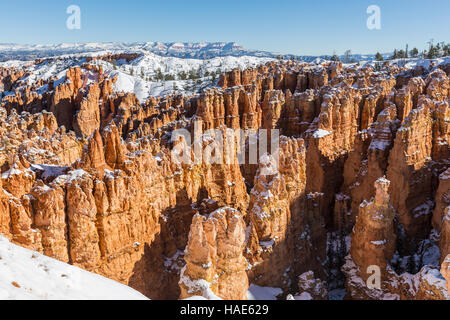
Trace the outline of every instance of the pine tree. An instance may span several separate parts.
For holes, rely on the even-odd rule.
[[[375,56],[375,59],[378,61],[383,61],[384,59],[382,55],[378,52],[377,52]]]
[[[434,39],[432,39],[428,42],[429,46],[429,49],[427,53],[426,54],[426,58],[431,59],[435,58],[436,56],[436,47],[434,45]]]
[[[344,54],[345,58],[345,63],[349,63],[351,62],[350,58],[352,53],[351,54],[351,50],[346,50]]]
[[[155,75],[155,79],[158,80],[156,81],[163,80],[163,76],[164,77],[162,73],[161,69],[157,69],[155,73],[156,73]]]
[[[436,47],[432,44],[431,44],[427,53],[426,54],[426,58],[428,59],[432,59],[436,57]]]
[[[443,55],[445,56],[449,56],[450,54],[450,46],[449,44],[445,44],[447,45],[444,45],[443,50]]]
[[[398,53],[396,48],[393,53],[393,57],[392,55],[391,59],[397,59],[398,57]]]
[[[330,60],[332,61],[339,62],[340,60],[335,51],[333,54],[333,55]]]
[[[202,76],[202,71],[201,67],[199,67],[196,73],[196,77],[199,78],[203,77]]]
[[[416,57],[418,56],[419,52],[417,48],[413,48],[410,52],[410,54],[412,57]]]

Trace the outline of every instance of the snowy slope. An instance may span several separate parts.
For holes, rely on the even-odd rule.
[[[203,60],[199,59],[185,59],[170,57],[163,57],[151,53],[147,53],[128,64],[124,64],[116,66],[117,70],[113,70],[113,66],[106,62],[100,61],[99,63],[114,76],[118,75],[118,80],[115,86],[116,91],[134,92],[141,101],[150,96],[155,96],[164,95],[175,91],[179,93],[192,94],[210,85],[214,85],[218,78],[219,73],[230,71],[235,68],[245,69],[274,60],[270,58],[260,58],[247,56],[237,57],[229,56]],[[191,80],[184,80],[180,78],[180,73],[188,74],[191,72],[201,75],[199,79]],[[165,76],[169,75],[173,76],[176,80],[155,81],[155,76],[159,70]],[[208,75],[214,72],[217,74],[215,78]],[[148,77],[154,78],[149,82]]]
[[[58,261],[21,247],[11,244],[7,239],[0,236],[0,300],[89,300],[93,299],[102,300],[144,300],[148,298],[131,288],[106,278],[85,271],[73,266]]]
[[[278,300],[278,297],[283,293],[282,289],[278,288],[266,287],[262,287],[251,284],[247,292],[247,299],[251,301],[261,300],[266,301],[274,300]],[[183,300],[222,300],[215,295],[210,293],[209,295],[201,296],[193,296]]]
[[[277,300],[278,295],[279,296],[283,293],[282,289],[278,288],[266,287],[262,287],[252,284],[249,288],[247,295],[249,301],[250,300]]]
[[[92,60],[91,64],[101,65],[107,75],[114,76],[118,78],[114,88],[116,92],[134,92],[141,102],[151,96],[164,95],[175,91],[189,95],[195,93],[208,86],[214,85],[218,79],[219,74],[237,68],[245,69],[274,60],[270,58],[263,58],[248,56],[235,57],[230,56],[207,59],[187,59],[161,56],[148,52],[135,51],[141,55],[133,61],[118,60],[114,65],[102,60]],[[86,57],[101,56],[110,53],[131,53],[131,51],[100,51],[94,52],[77,53],[53,57],[36,66],[30,61],[21,61],[13,60],[0,63],[0,67],[17,67],[25,69],[30,75],[22,79],[23,86],[33,84],[42,79],[46,80],[52,77],[59,79],[57,84],[63,81],[67,70],[71,67],[80,66],[86,62]],[[189,73],[195,74],[195,78],[188,80]],[[157,79],[158,74],[163,75],[165,79]]]
[[[202,43],[158,42],[148,42],[116,43],[111,42],[107,43],[87,43],[44,45],[0,44],[0,61],[10,60],[13,55],[18,59],[23,60],[77,53],[107,51],[115,51],[120,50],[149,52],[164,56],[183,58],[187,58],[208,59],[216,57],[232,56],[237,57],[244,55],[258,57],[275,57],[275,54],[266,51],[256,50],[248,50],[233,42],[215,42],[211,43],[207,42]]]
[[[437,66],[450,63],[450,56],[446,56],[448,57],[444,57],[432,59],[413,58],[401,59],[397,59],[389,60],[389,63],[398,65],[398,66],[407,68],[408,69],[412,69],[419,66],[423,67],[426,69],[430,69],[431,63],[433,66]],[[374,66],[377,64],[383,63],[385,62],[378,62],[367,60],[358,62],[359,67]],[[356,63],[352,63],[350,64],[344,64],[344,66],[353,65]]]

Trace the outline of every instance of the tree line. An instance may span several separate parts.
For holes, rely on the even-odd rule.
[[[419,58],[429,59],[433,59],[441,57],[450,56],[450,44],[443,42],[439,42],[435,45],[433,40],[429,40],[428,45],[429,45],[428,50],[424,50],[420,52],[416,47],[410,50],[408,44],[406,45],[405,49],[395,49],[392,55],[388,60],[396,59]],[[376,61],[383,61],[384,59],[382,55],[378,51],[375,57]]]
[[[422,50],[424,51],[420,51],[415,47],[409,50],[409,45],[407,44],[404,49],[394,49],[393,54],[389,57],[386,58],[379,52],[376,53],[375,58],[376,61],[380,61],[397,59],[418,58],[429,59],[433,59],[443,57],[450,56],[450,44],[443,42],[434,43],[434,40],[430,40],[428,43],[428,49]],[[353,56],[351,50],[346,50],[343,56],[341,57],[334,52],[332,56],[325,56],[324,59],[338,62],[351,63],[357,62]],[[282,55],[278,59],[283,59]]]

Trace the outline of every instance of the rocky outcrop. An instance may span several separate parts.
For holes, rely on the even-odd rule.
[[[440,175],[439,186],[437,191],[435,200],[436,204],[433,214],[432,220],[432,224],[434,228],[440,235],[440,242],[439,240],[441,255],[441,263],[450,252],[450,169],[448,169]]]
[[[100,127],[100,110],[99,106],[100,90],[97,83],[89,87],[88,91],[87,96],[82,98],[79,104],[79,109],[76,113],[73,120],[73,127],[77,135],[83,137],[87,137],[91,135],[94,131]]]
[[[416,239],[408,242],[413,246],[410,250],[414,250],[414,244],[420,239],[425,239],[430,230],[430,222],[432,211],[432,176],[431,172],[432,122],[430,110],[423,104],[417,108],[413,110],[403,124],[401,128],[398,129],[393,148],[389,156],[389,166],[387,170],[387,177],[391,182],[390,192],[392,204],[399,214],[399,221],[404,228],[407,239]]]
[[[63,126],[67,129],[72,129],[73,116],[75,111],[75,106],[80,97],[78,93],[83,83],[82,80],[82,72],[80,68],[73,68],[68,71],[66,76],[67,80],[65,83],[58,85],[55,89],[51,99],[49,110],[51,112],[54,114],[60,126]]]
[[[360,207],[356,223],[351,236],[351,248],[350,253],[353,260],[360,270],[360,276],[363,280],[367,280],[369,274],[367,272],[370,266],[377,266],[381,271],[382,275],[386,273],[387,266],[394,256],[396,243],[393,220],[396,213],[391,205],[388,190],[391,183],[383,177],[375,181],[375,196],[370,202],[364,201]]]
[[[92,138],[89,141],[77,166],[81,168],[89,171],[101,179],[104,175],[104,171],[107,167],[105,158],[103,142],[102,137],[97,129],[93,134]]]
[[[327,283],[324,281],[315,278],[314,272],[310,271],[299,276],[298,284],[299,290],[299,295],[294,298],[300,300],[328,300],[328,296]]]
[[[393,221],[395,212],[389,201],[389,195],[388,191],[390,182],[384,178],[380,178],[375,182],[376,194],[372,201],[362,203],[354,229],[351,236],[351,250],[342,269],[346,277],[347,297],[351,299],[416,300],[447,300],[447,295],[444,282],[438,269],[428,265],[424,266],[418,273],[413,275],[406,273],[399,275],[394,271],[391,265],[396,250],[394,225]]]
[[[198,214],[193,218],[185,257],[186,265],[181,273],[180,283],[182,299],[192,296],[204,296],[208,298],[215,295],[225,300],[242,300],[247,298],[248,282],[245,259],[243,255],[245,240],[245,223],[240,213],[232,208],[221,208],[211,213],[207,218]]]
[[[135,54],[97,56],[68,71],[64,79],[51,78],[29,85],[19,78],[20,70],[0,70],[0,85],[17,91],[3,98],[0,108],[0,232],[17,244],[132,286],[153,299],[171,299],[201,295],[211,298],[245,299],[249,284],[282,288],[284,295],[296,291],[302,298],[325,299],[336,284],[332,276],[343,276],[349,299],[445,299],[446,257],[449,251],[450,235],[448,192],[449,137],[448,76],[440,68],[410,69],[386,63],[376,73],[371,66],[344,65],[332,62],[309,64],[296,61],[275,61],[247,70],[234,70],[221,76],[219,87],[209,88],[192,98],[175,94],[140,102],[134,94],[114,92],[113,85],[117,80],[95,62],[136,59]],[[369,266],[378,266],[382,277],[379,289],[368,289]],[[278,145],[270,145],[267,150],[258,150],[266,133],[269,139],[280,136]],[[337,234],[340,238],[339,251],[330,243]],[[174,150],[187,161],[176,161]],[[331,270],[328,266],[331,262],[338,264]],[[406,268],[410,260],[415,268]]]
[[[247,245],[248,249],[246,253],[246,257],[249,262],[250,274],[251,280],[259,285],[263,286],[286,287],[289,283],[289,275],[287,272],[292,262],[293,256],[293,238],[290,232],[292,225],[292,217],[289,205],[289,201],[284,178],[278,171],[274,171],[275,164],[274,159],[264,155],[255,179],[255,185],[251,192],[249,211],[250,219],[250,236]]]
[[[447,292],[450,297],[450,257],[448,254],[445,258],[441,268],[441,273],[445,279],[447,284]]]

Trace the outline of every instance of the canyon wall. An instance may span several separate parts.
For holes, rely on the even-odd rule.
[[[343,272],[348,298],[443,299],[450,238],[448,182],[449,148],[449,79],[445,67],[415,70],[387,63],[377,72],[370,66],[344,65],[333,62],[310,64],[293,61],[279,61],[242,71],[237,69],[222,75],[218,87],[209,88],[197,96],[168,95],[140,102],[134,94],[116,93],[112,89],[116,79],[88,61],[83,66],[69,69],[63,82],[51,78],[36,85],[22,87],[24,74],[17,70],[0,70],[0,83],[10,91],[23,88],[3,98],[0,109],[1,150],[0,232],[17,244],[129,285],[153,299],[175,299],[199,295],[229,299],[245,299],[249,284],[282,288],[284,295],[306,292],[317,298],[327,298],[323,286],[332,272]],[[369,277],[365,271],[372,265],[378,266],[385,277],[381,289],[372,292],[365,284]],[[257,150],[255,141],[266,136],[270,139],[280,134],[279,147],[269,145],[269,150]],[[346,244],[337,253],[329,238],[337,233]],[[337,269],[330,270],[330,256],[340,255]],[[220,149],[220,136],[236,147]],[[175,149],[185,161],[175,161],[173,155]],[[436,259],[425,258],[430,251],[439,253]],[[199,149],[203,158],[214,161],[196,161]],[[118,57],[106,56],[97,58],[112,61]],[[410,261],[414,266],[406,270],[404,261]],[[308,279],[317,284],[308,289]],[[45,84],[47,91],[37,90]]]

